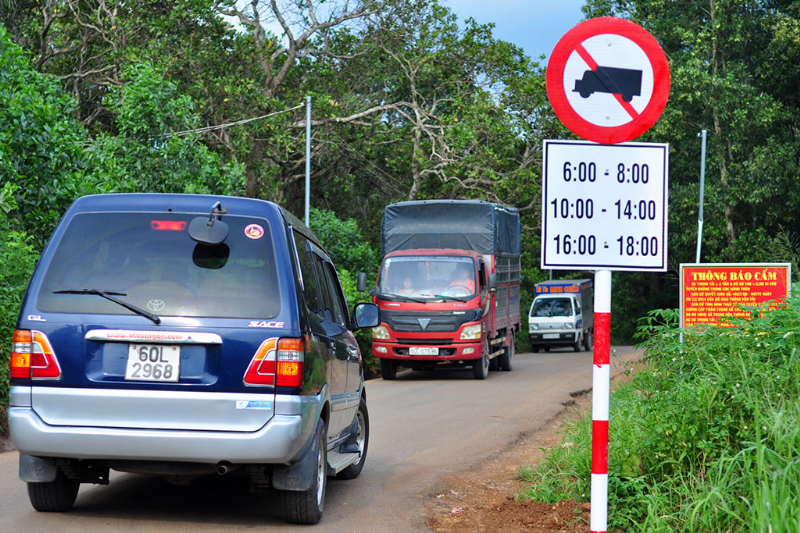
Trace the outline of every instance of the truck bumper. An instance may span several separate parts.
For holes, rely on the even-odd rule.
[[[551,333],[530,333],[529,336],[531,346],[543,346],[566,345],[571,345],[575,343],[578,332],[574,331],[569,332]],[[545,335],[551,336],[545,339]]]
[[[374,357],[385,359],[420,361],[455,361],[479,359],[482,355],[481,342],[443,344],[439,345],[421,344],[407,344],[382,342],[374,340],[372,353]],[[436,353],[411,354],[418,349],[436,351]]]

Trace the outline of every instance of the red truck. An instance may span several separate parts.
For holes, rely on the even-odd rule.
[[[512,370],[515,348],[514,333],[521,330],[520,301],[520,217],[517,209],[490,202],[453,200],[407,201],[390,205],[385,210],[382,227],[383,260],[377,282],[370,292],[381,311],[382,324],[373,329],[373,355],[380,359],[383,379],[394,380],[398,366],[419,370],[428,370],[443,366],[471,367],[474,379],[486,379],[489,369]]]

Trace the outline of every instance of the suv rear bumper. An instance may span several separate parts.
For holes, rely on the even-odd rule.
[[[278,395],[275,399],[280,412],[291,414],[276,414],[260,429],[254,432],[136,429],[78,426],[56,426],[45,423],[31,406],[10,406],[8,413],[9,428],[13,442],[21,454],[36,456],[83,459],[176,461],[181,462],[214,463],[218,462],[268,464],[287,463],[298,458],[315,428],[320,412],[319,397],[286,396]]]

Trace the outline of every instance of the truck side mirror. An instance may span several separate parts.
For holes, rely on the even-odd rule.
[[[357,288],[358,292],[362,292],[366,291],[366,273],[362,272],[359,272],[357,276]]]
[[[497,290],[497,274],[495,273],[489,273],[488,278],[489,292],[494,294]]]
[[[378,293],[378,287],[379,286],[375,285],[369,288],[369,295],[372,296],[376,296]]]

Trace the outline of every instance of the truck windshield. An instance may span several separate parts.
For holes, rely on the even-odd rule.
[[[572,316],[572,305],[569,298],[546,298],[544,299],[539,299],[535,301],[530,314],[531,317],[567,317]]]
[[[399,256],[386,259],[382,266],[378,284],[380,296],[413,298],[414,299],[440,299],[444,297],[461,297],[474,295],[476,291],[475,262],[470,258],[447,256]]]
[[[123,213],[86,213],[75,216],[67,228],[49,264],[37,296],[38,309],[49,312],[107,314],[151,313],[156,318],[166,316],[238,318],[272,318],[280,313],[280,294],[272,239],[267,219],[226,215],[224,219],[230,230],[225,242],[217,246],[198,244],[189,237],[187,228],[194,215],[139,213]]]

